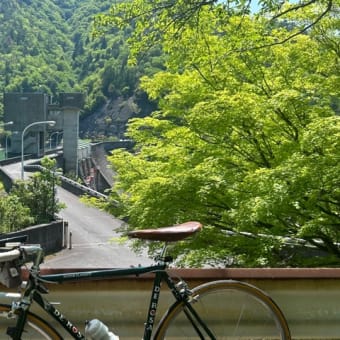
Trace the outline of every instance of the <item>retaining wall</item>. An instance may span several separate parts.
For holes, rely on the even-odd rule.
[[[47,224],[43,224],[30,227],[24,229],[19,231],[4,234],[0,234],[0,241],[5,239],[9,239],[18,237],[27,235],[27,243],[34,244],[40,244],[45,251],[46,254],[51,254],[59,251],[66,246],[65,239],[67,233],[66,229],[68,225],[62,220],[58,220]]]
[[[340,339],[340,269],[298,269],[291,269],[175,269],[171,270],[174,276],[179,276],[186,279],[191,287],[208,281],[220,279],[239,279],[253,284],[265,290],[279,305],[286,316],[294,339]],[[102,280],[71,282],[60,285],[53,284],[47,285],[51,292],[48,299],[61,304],[54,306],[70,319],[83,331],[85,321],[94,318],[100,319],[119,335],[121,339],[141,339],[152,285],[152,278],[149,274],[135,277]],[[163,314],[172,301],[172,297],[163,284],[159,309],[159,317]],[[45,268],[42,273],[71,272],[77,270],[54,270]],[[40,309],[35,309],[40,316],[44,316]]]

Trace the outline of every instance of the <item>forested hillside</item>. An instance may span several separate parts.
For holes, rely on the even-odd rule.
[[[91,129],[86,130],[86,123],[81,130],[85,137],[98,138],[99,135],[110,135],[112,131],[112,122],[117,119],[125,123],[126,119],[132,115],[145,115],[148,111],[148,103],[144,94],[136,91],[138,80],[141,73],[149,74],[162,65],[159,59],[159,52],[154,51],[154,56],[137,69],[127,66],[127,59],[128,52],[126,41],[130,29],[113,31],[109,34],[93,38],[92,29],[93,15],[107,11],[112,2],[105,0],[100,2],[93,0],[46,0],[42,2],[38,0],[8,0],[0,2],[0,92],[43,92],[54,96],[61,92],[74,91],[81,91],[86,93],[86,103],[82,118],[95,113],[100,128],[94,126],[92,118]],[[1,98],[0,121],[3,113],[2,100]]]

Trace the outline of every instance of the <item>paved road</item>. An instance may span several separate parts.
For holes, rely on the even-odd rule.
[[[78,197],[58,186],[57,192],[59,200],[67,205],[67,208],[61,211],[60,215],[64,220],[68,221],[69,227],[69,232],[72,232],[72,248],[63,250],[55,255],[47,257],[43,267],[55,268],[110,267],[118,267],[153,263],[150,259],[145,256],[140,256],[134,253],[128,246],[111,240],[121,235],[115,230],[122,225],[122,221],[104,212],[80,202]]]
[[[133,252],[127,244],[122,244],[112,241],[112,238],[121,236],[116,230],[121,226],[122,221],[110,215],[95,208],[88,206],[81,202],[77,196],[59,187],[58,186],[57,193],[59,201],[65,203],[67,207],[58,214],[69,224],[69,232],[72,232],[72,249],[65,249],[58,253],[47,257],[42,267],[47,268],[90,268],[98,267],[102,268],[113,267],[121,267],[150,264],[153,261],[145,256],[140,256]],[[15,163],[2,167],[14,178],[20,179],[21,175],[21,163]],[[25,179],[30,173],[25,172]],[[29,163],[26,160],[25,164]]]

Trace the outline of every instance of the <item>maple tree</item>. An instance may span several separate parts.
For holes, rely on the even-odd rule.
[[[136,142],[133,152],[122,150],[114,151],[109,158],[117,174],[116,183],[111,192],[111,198],[120,202],[120,208],[111,210],[128,218],[128,228],[158,227],[188,220],[200,220],[206,227],[191,246],[179,242],[173,249],[179,253],[182,264],[190,265],[281,266],[315,265],[339,263],[340,255],[338,244],[340,233],[340,180],[339,67],[338,2],[311,2],[305,5],[284,4],[275,10],[276,3],[262,2],[268,13],[252,14],[236,6],[230,9],[213,1],[176,1],[174,6],[165,7],[165,1],[153,1],[155,7],[151,10],[151,2],[139,0],[114,6],[111,15],[97,19],[104,29],[110,25],[123,25],[127,18],[134,19],[136,33],[131,40],[132,60],[138,60],[141,51],[157,41],[167,56],[167,68],[153,76],[141,78],[141,87],[158,105],[159,110],[145,118],[132,119],[129,124],[127,135]]]

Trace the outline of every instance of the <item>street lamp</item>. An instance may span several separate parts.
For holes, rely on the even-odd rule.
[[[54,126],[56,122],[54,121],[37,121],[39,122],[34,122],[26,126],[22,132],[21,139],[21,179],[24,180],[24,136],[26,131],[31,127],[36,125],[47,124],[51,126]]]

